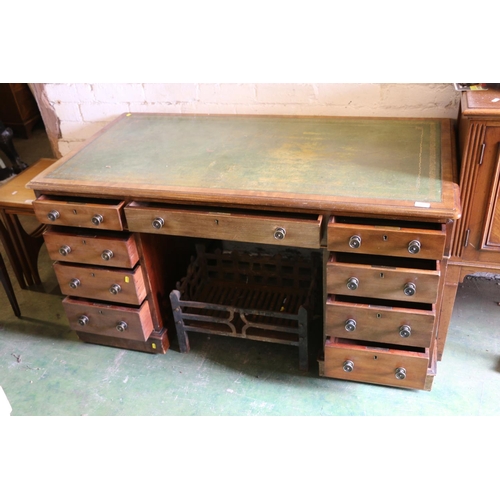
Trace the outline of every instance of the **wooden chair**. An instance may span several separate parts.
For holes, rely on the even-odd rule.
[[[10,303],[15,315],[20,318],[21,314],[20,309],[16,299],[13,287],[8,274],[7,269],[1,254],[0,255],[0,279],[7,294]]]

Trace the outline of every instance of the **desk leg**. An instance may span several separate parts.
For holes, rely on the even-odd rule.
[[[443,353],[449,326],[455,302],[458,285],[460,281],[460,266],[455,265],[448,263],[445,275],[444,286],[442,294],[440,311],[439,312],[437,336],[437,356],[438,362],[442,360]]]

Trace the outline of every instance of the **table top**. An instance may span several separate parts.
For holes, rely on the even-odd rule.
[[[449,120],[430,119],[354,118],[280,116],[125,114],[106,127],[82,146],[29,183],[29,187],[47,193],[93,195],[134,199],[248,206],[254,205],[313,210],[353,207],[359,204],[390,208],[395,206],[420,210],[455,218],[459,215],[453,178],[451,127]]]
[[[38,161],[20,173],[12,177],[0,186],[0,208],[22,208],[31,207],[32,202],[36,199],[34,191],[26,187],[26,184],[36,176],[55,163],[55,159],[44,159]]]
[[[491,89],[489,90],[483,90],[463,92],[462,99],[462,114],[467,115],[490,115],[500,117],[500,90]]]

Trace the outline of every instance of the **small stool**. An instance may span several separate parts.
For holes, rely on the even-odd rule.
[[[1,254],[0,255],[0,279],[7,294],[10,303],[15,315],[20,318],[21,314],[20,309],[16,299],[13,287],[8,274],[7,269]]]
[[[34,215],[32,204],[36,197],[33,191],[25,187],[34,177],[57,161],[54,159],[41,159],[0,186],[0,237],[20,287],[24,289],[35,284],[39,285],[41,281],[38,271],[38,255],[43,242],[44,225],[39,225],[35,230],[28,234],[24,229],[18,217],[20,215]]]

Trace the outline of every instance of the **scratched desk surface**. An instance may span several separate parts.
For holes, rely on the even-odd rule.
[[[441,121],[428,119],[366,119],[248,116],[190,116],[143,114],[129,114],[123,116],[73,155],[44,176],[48,182],[67,182],[115,186],[119,185],[126,190],[135,186],[150,186],[155,190],[181,189],[197,191],[283,193],[287,196],[296,195],[331,197],[347,197],[424,202],[441,202],[442,196]]]

